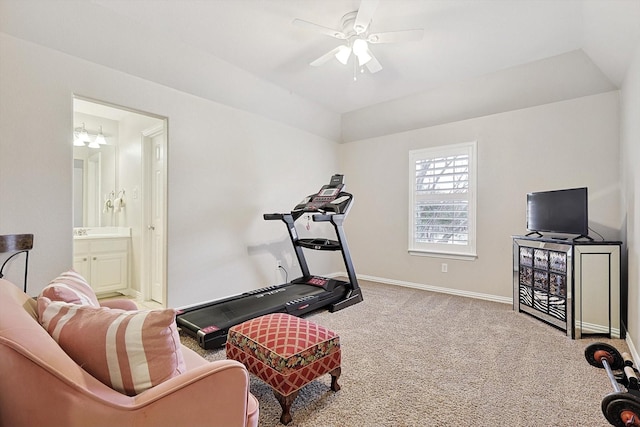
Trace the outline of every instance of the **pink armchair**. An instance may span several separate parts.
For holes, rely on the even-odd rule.
[[[108,387],[87,373],[65,353],[38,322],[34,300],[9,281],[0,279],[0,426],[14,427],[25,426],[193,426],[256,427],[258,423],[258,402],[249,391],[249,375],[242,364],[232,361],[209,362],[183,345],[182,350],[188,371],[135,396],[127,396]]]

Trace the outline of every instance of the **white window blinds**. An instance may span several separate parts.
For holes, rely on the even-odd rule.
[[[476,142],[410,151],[410,210],[409,251],[440,254],[475,256],[475,184]]]

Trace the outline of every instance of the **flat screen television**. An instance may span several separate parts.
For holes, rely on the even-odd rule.
[[[532,232],[543,232],[567,234],[575,234],[586,237],[589,233],[588,224],[588,191],[586,187],[549,191],[527,193],[527,229]]]

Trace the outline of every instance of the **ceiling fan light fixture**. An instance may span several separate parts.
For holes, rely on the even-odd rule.
[[[359,65],[362,66],[366,64],[370,61],[371,61],[372,57],[369,53],[365,52],[358,55],[357,54]]]
[[[338,51],[335,55],[336,59],[341,63],[344,65],[346,65],[351,54],[351,50],[348,46],[344,45],[340,45]]]
[[[366,40],[358,38],[353,43],[353,53],[358,56],[362,54],[367,52],[368,48],[368,44],[367,44]]]
[[[353,52],[358,58],[359,65],[362,66],[364,65],[372,59],[372,57],[368,51],[368,45],[366,40],[362,39],[356,39],[353,43]]]

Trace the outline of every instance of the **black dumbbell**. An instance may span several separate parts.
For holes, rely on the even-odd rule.
[[[628,355],[623,356],[613,347],[604,343],[595,343],[588,346],[585,350],[585,357],[592,366],[605,369],[614,391],[604,397],[601,406],[602,412],[611,425],[619,427],[640,427],[640,398],[633,394],[625,391],[621,388],[619,382],[613,374],[613,370],[623,369],[626,379],[625,383],[631,388],[638,389],[638,379],[633,368],[633,363]]]

